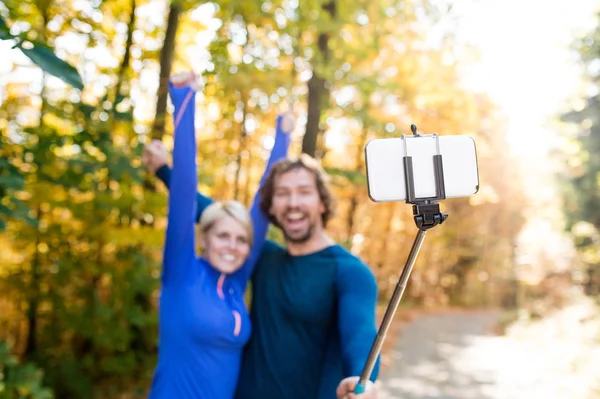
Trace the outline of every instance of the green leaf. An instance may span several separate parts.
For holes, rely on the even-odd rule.
[[[115,120],[120,121],[129,122],[133,122],[133,112],[115,112],[114,115]]]
[[[23,48],[21,43],[19,47],[22,52],[45,71],[55,76],[72,86],[81,90],[83,89],[83,84],[80,76],[77,70],[68,63],[56,56],[51,48],[41,43],[34,43],[32,49]]]
[[[82,103],[77,104],[80,110],[84,115],[86,119],[91,119],[93,113],[96,109],[96,107],[82,102]]]
[[[118,94],[120,95],[117,95],[113,105],[113,109],[115,107],[123,101],[129,97],[124,95]]]
[[[10,30],[6,24],[3,18],[0,15],[0,39],[5,40],[13,39],[14,37],[10,32]]]
[[[5,188],[14,189],[18,189],[22,188],[23,184],[23,179],[21,176],[14,174],[10,174],[12,175],[8,175],[4,176],[0,175],[0,186]]]

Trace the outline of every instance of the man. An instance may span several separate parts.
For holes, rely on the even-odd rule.
[[[375,315],[377,288],[373,274],[363,262],[332,240],[325,232],[326,225],[333,214],[333,198],[328,185],[328,177],[316,160],[304,154],[297,159],[286,159],[274,165],[270,174],[261,188],[261,208],[273,224],[282,230],[285,240],[286,248],[269,241],[264,246],[252,278],[252,302],[251,309],[252,335],[244,354],[236,395],[237,399],[320,399],[339,398],[374,399],[376,394],[372,380],[367,386],[364,394],[354,396],[353,391],[376,334]],[[166,152],[160,143],[155,141],[144,150],[144,164],[168,186],[169,174]],[[208,200],[199,193],[199,209]],[[371,380],[376,378],[378,371],[376,366]]]

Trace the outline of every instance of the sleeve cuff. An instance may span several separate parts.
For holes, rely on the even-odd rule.
[[[163,181],[164,184],[168,187],[169,187],[170,179],[171,175],[171,171],[170,167],[166,164],[162,166],[155,172],[155,174],[159,179]]]

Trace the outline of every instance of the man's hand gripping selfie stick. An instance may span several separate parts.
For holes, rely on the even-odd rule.
[[[410,274],[428,230],[446,221],[447,215],[440,212],[438,202],[445,199],[445,190],[442,159],[439,147],[439,138],[437,134],[429,135],[436,138],[437,154],[433,156],[434,169],[436,185],[436,197],[416,198],[415,192],[412,157],[407,155],[408,139],[415,137],[426,137],[417,133],[417,127],[413,124],[411,130],[414,136],[403,135],[404,143],[404,155],[403,159],[407,198],[406,203],[413,204],[413,215],[418,231],[399,279],[385,313],[376,337],[354,392],[359,394],[364,392],[380,352],[387,333],[407,284]]]

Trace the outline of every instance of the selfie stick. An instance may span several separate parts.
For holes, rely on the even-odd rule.
[[[416,126],[412,124],[411,129],[414,136],[403,135],[404,145],[404,155],[403,160],[407,198],[406,203],[413,204],[413,215],[418,231],[399,279],[385,313],[380,327],[354,392],[358,394],[364,392],[380,352],[388,330],[405,289],[414,264],[428,230],[444,222],[448,218],[446,214],[441,213],[437,202],[445,199],[445,189],[443,171],[442,157],[440,153],[439,138],[437,134],[429,135],[418,135]],[[436,139],[437,154],[433,156],[434,170],[436,186],[436,197],[416,198],[414,181],[412,157],[407,155],[408,139],[432,136]]]

